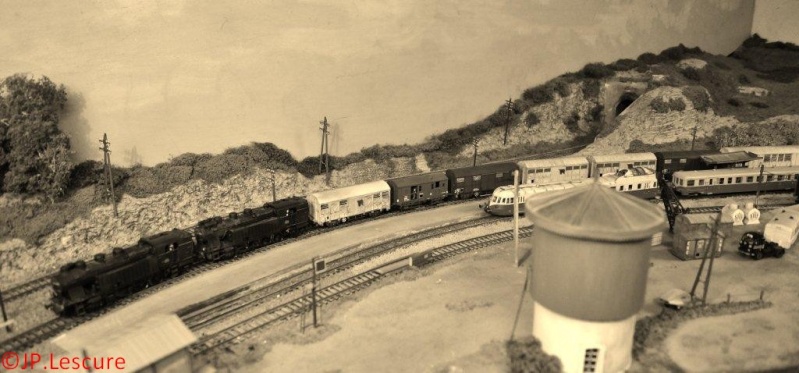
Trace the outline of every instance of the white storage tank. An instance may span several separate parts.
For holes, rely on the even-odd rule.
[[[667,227],[664,213],[652,204],[638,198],[615,191],[598,183],[592,183],[587,186],[566,190],[540,199],[532,198],[526,201],[526,217],[536,225],[533,244],[531,291],[534,301],[533,335],[540,340],[544,352],[560,357],[564,372],[619,372],[629,368],[632,361],[632,349],[636,315],[643,304],[649,266],[650,246],[653,235]]]

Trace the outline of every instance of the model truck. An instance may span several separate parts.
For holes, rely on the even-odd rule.
[[[765,226],[763,233],[755,232],[747,232],[742,236],[739,247],[739,252],[743,255],[750,256],[757,260],[767,256],[774,256],[778,258],[784,255],[785,251],[791,248],[796,241],[799,234],[799,205],[794,205],[780,210],[775,215]]]

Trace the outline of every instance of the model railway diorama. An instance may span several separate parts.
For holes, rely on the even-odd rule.
[[[799,146],[754,147],[723,148],[718,151],[683,151],[566,157],[493,163],[395,178],[313,193],[305,197],[294,197],[267,203],[263,206],[204,220],[191,229],[175,229],[140,239],[137,244],[126,248],[113,248],[110,254],[98,254],[90,261],[79,260],[64,265],[52,279],[53,296],[50,308],[60,315],[78,315],[101,308],[144,288],[176,275],[199,263],[230,258],[302,233],[310,229],[338,224],[387,212],[453,200],[476,198],[493,193],[484,209],[488,213],[507,216],[513,214],[514,172],[518,172],[521,179],[518,204],[531,195],[570,188],[596,179],[603,185],[621,192],[648,199],[661,195],[661,187],[672,187],[680,195],[744,193],[759,191],[794,191],[799,177]]]

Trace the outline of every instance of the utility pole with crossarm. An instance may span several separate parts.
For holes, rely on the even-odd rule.
[[[98,140],[104,145],[100,149],[104,154],[104,172],[106,180],[106,196],[110,192],[110,197],[113,208],[114,217],[118,217],[117,205],[116,204],[116,199],[113,187],[113,180],[111,167],[110,162],[110,151],[109,147],[110,143],[107,138],[107,134],[105,132],[102,140]]]

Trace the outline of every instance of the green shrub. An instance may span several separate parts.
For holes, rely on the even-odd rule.
[[[583,93],[586,98],[597,98],[600,92],[601,82],[598,80],[586,80],[583,85]]]
[[[694,107],[697,111],[706,112],[710,106],[710,99],[706,91],[703,87],[699,86],[687,86],[682,89],[683,95],[687,97],[692,103]]]
[[[523,92],[522,97],[526,100],[530,102],[534,105],[538,105],[552,101],[554,97],[550,88],[543,85],[535,87],[529,88]]]
[[[739,107],[743,104],[739,99],[735,98],[731,98],[727,100],[727,102],[728,104],[735,107]]]
[[[553,90],[561,97],[566,97],[570,95],[571,94],[571,90],[568,83],[566,81],[558,79],[553,82]]]
[[[506,343],[507,354],[510,360],[510,372],[515,373],[558,373],[562,371],[562,366],[558,357],[549,355],[542,350],[541,343],[534,337],[530,336],[519,340],[511,340]]]
[[[698,69],[691,67],[686,68],[681,70],[681,74],[687,78],[687,79],[695,81],[700,81],[701,79],[701,75]]]
[[[590,63],[586,65],[577,74],[578,77],[592,79],[601,79],[615,76],[615,71],[611,68],[601,63]]]
[[[538,117],[534,112],[530,111],[527,115],[525,119],[525,123],[529,129],[530,128],[539,123],[540,123],[540,119]]]
[[[654,65],[663,62],[663,58],[659,56],[649,52],[646,52],[638,56],[637,60],[647,65]]]
[[[651,101],[650,106],[655,112],[660,113],[666,113],[670,111],[675,111],[682,112],[685,108],[685,104],[682,99],[677,98],[673,98],[667,101],[661,97],[657,97]]]
[[[629,59],[621,59],[616,61],[609,65],[610,68],[617,71],[627,71],[639,68],[646,68],[646,64],[641,61],[637,60]]]
[[[766,72],[756,74],[761,79],[787,84],[795,82],[799,76],[799,67],[791,66],[789,67],[782,67]]]

